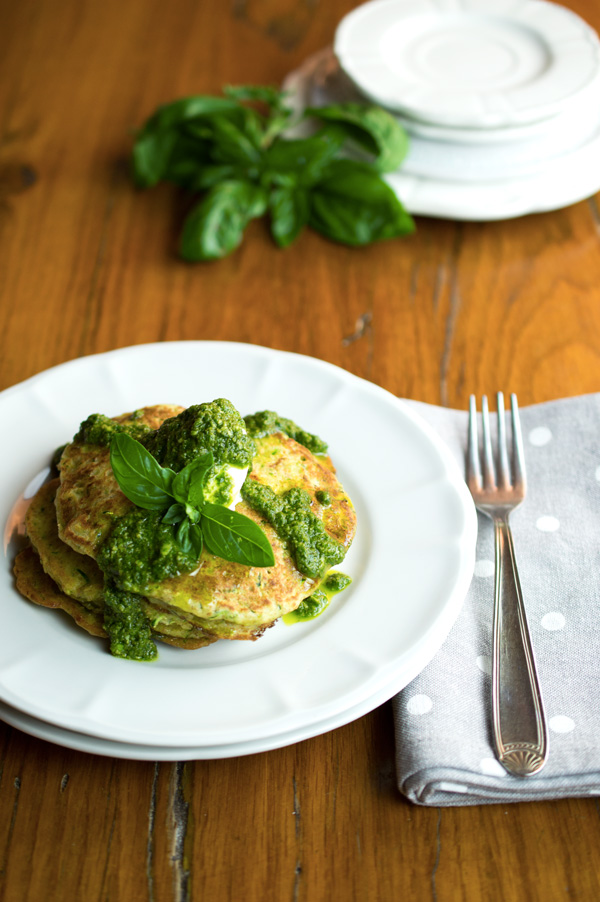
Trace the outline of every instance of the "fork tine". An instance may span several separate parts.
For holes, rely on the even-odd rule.
[[[511,414],[513,441],[513,479],[515,487],[526,491],[526,479],[523,442],[516,393],[511,394]]]
[[[498,439],[498,461],[499,483],[502,488],[510,488],[511,482],[507,446],[505,419],[505,414],[504,397],[502,392],[497,392]]]
[[[489,410],[487,397],[485,394],[482,398],[482,416],[483,438],[483,480],[484,488],[492,490],[496,488],[496,482],[493,458],[489,416]]]
[[[467,458],[467,481],[470,486],[473,484],[477,490],[481,487],[481,471],[479,458],[477,424],[477,417],[476,400],[475,395],[471,395],[469,401],[468,451]]]

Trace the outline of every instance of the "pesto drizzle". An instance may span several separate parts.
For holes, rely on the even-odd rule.
[[[302,429],[290,419],[282,417],[273,411],[265,410],[245,417],[244,421],[249,434],[255,438],[261,438],[274,433],[280,432],[290,437],[315,454],[326,454],[328,446],[321,438]]]
[[[299,571],[312,578],[319,578],[331,566],[339,563],[343,560],[346,550],[344,546],[329,536],[322,522],[311,510],[311,497],[304,489],[294,487],[278,496],[271,488],[248,477],[243,484],[241,493],[244,500],[270,522],[282,539],[286,541]]]

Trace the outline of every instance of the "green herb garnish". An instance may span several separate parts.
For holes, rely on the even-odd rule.
[[[190,211],[184,223],[180,243],[180,255],[189,262],[221,259],[240,245],[248,222],[269,213],[272,238],[281,248],[290,245],[307,225],[332,240],[352,245],[364,245],[379,240],[413,233],[415,224],[380,173],[397,170],[408,149],[407,136],[394,117],[379,107],[350,103],[308,109],[295,117],[282,93],[268,86],[226,87],[223,97],[201,96],[187,98],[159,107],[137,134],[133,150],[133,175],[139,187],[151,187],[165,180],[203,197]],[[319,122],[310,137],[284,138],[284,132],[305,119]]]
[[[178,473],[167,467],[162,467],[145,447],[124,432],[113,436],[110,447],[110,460],[114,475],[123,493],[138,507],[152,511],[164,511],[162,523],[172,526],[174,542],[185,553],[193,551],[198,559],[205,543],[211,553],[226,560],[250,566],[265,567],[274,565],[274,555],[267,537],[260,527],[248,517],[204,499],[204,487],[206,478],[214,464],[213,454],[209,451],[195,459]]]

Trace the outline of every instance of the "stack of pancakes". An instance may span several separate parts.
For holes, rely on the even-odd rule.
[[[104,636],[104,576],[96,562],[97,554],[117,517],[123,516],[133,505],[121,491],[111,469],[108,447],[75,441],[65,447],[59,463],[59,477],[45,484],[32,500],[26,516],[26,530],[31,545],[19,553],[15,562],[16,585],[21,594],[38,605],[65,610],[83,629],[96,636]],[[286,544],[262,516],[241,500],[235,509],[260,524],[273,547],[275,565],[267,568],[251,567],[223,560],[204,549],[194,571],[136,588],[155,639],[190,650],[223,639],[256,639],[283,614],[295,610],[304,598],[311,594],[319,582],[299,572]],[[346,548],[350,546],[357,525],[353,506],[337,479],[329,457],[313,455],[308,449],[280,432],[255,440],[257,450],[249,476],[280,494],[296,486],[306,490],[312,499],[311,511],[321,520],[327,533]],[[135,421],[156,430],[165,419],[178,415],[184,408],[159,404],[136,412]],[[317,493],[328,493],[331,503],[324,507],[317,499]],[[113,419],[123,425],[133,420],[130,413]]]

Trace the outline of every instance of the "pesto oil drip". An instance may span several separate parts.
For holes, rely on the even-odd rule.
[[[309,596],[302,600],[298,608],[283,615],[283,620],[288,624],[315,619],[326,609],[334,596],[345,589],[352,581],[351,577],[338,571],[331,571],[317,589]]]
[[[347,552],[344,546],[329,536],[320,519],[311,511],[311,496],[303,489],[295,486],[279,496],[269,487],[247,477],[242,488],[242,496],[245,501],[269,521],[282,539],[286,541],[299,571],[312,578],[317,579],[330,567],[340,563]]]
[[[246,416],[244,420],[249,435],[255,438],[261,438],[277,432],[281,432],[301,444],[313,453],[318,454],[326,454],[328,446],[321,438],[302,429],[291,420],[281,416],[273,411],[265,410]]]

